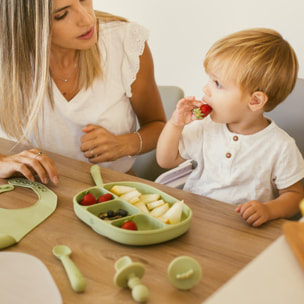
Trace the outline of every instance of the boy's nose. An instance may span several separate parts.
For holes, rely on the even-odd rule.
[[[210,96],[210,92],[209,88],[208,83],[204,86],[203,87],[203,93],[207,95],[208,96]]]

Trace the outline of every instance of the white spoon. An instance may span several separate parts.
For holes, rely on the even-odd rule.
[[[53,253],[62,263],[65,269],[73,290],[77,292],[82,292],[84,291],[86,286],[86,282],[83,276],[77,267],[69,257],[72,252],[70,248],[68,246],[64,245],[58,245],[53,248]]]

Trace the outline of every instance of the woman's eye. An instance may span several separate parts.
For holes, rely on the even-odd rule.
[[[56,20],[60,20],[64,19],[67,14],[67,11],[59,15],[55,15],[54,19]]]

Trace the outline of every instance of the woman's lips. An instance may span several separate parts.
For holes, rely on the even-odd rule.
[[[79,39],[84,40],[88,40],[92,38],[94,34],[95,29],[94,26],[90,29],[90,30],[83,34],[77,37]]]

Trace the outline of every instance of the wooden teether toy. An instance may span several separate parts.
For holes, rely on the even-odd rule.
[[[124,288],[129,287],[132,291],[132,296],[135,301],[142,303],[147,301],[149,297],[149,292],[147,287],[141,284],[140,279],[144,276],[145,268],[143,264],[138,262],[132,262],[131,257],[125,256],[116,261],[115,265],[116,273],[114,277],[114,283],[118,286]]]

